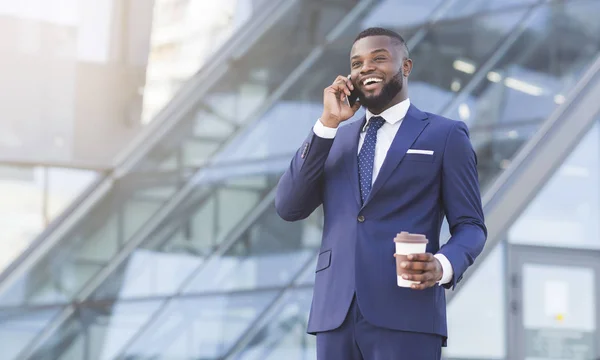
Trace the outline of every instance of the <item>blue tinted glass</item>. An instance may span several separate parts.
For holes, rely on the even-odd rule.
[[[600,249],[600,189],[598,185],[600,181],[600,122],[596,122],[593,128],[583,137],[581,141],[565,161],[556,171],[523,213],[509,230],[509,239],[511,243],[574,248]]]
[[[281,301],[266,314],[263,321],[259,324],[244,338],[239,346],[230,357],[241,360],[274,360],[295,358],[302,359],[316,359],[316,345],[315,336],[306,334],[306,329],[312,297],[312,289],[292,289],[286,292]]]

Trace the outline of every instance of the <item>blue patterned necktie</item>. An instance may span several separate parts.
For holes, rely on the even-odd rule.
[[[381,126],[385,123],[385,119],[379,116],[374,116],[369,121],[367,132],[358,156],[359,176],[359,183],[362,203],[363,205],[371,190],[372,184],[373,169],[375,152],[377,136],[377,132]]]

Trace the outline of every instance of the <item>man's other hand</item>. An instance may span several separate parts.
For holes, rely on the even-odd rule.
[[[431,287],[437,284],[437,282],[441,280],[443,275],[442,266],[438,259],[434,257],[432,253],[424,253],[420,254],[411,254],[407,256],[407,260],[402,262],[400,266],[404,269],[409,270],[410,274],[404,274],[403,279],[420,282],[419,284],[413,284],[410,288],[421,290]]]

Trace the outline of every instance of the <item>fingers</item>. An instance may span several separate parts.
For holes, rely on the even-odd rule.
[[[426,282],[418,284],[412,284],[411,287],[413,289],[419,290],[423,290],[434,286],[437,283],[434,281],[429,281],[427,282]]]
[[[433,273],[429,272],[426,272],[422,274],[404,274],[402,276],[405,280],[409,280],[417,282],[417,283],[411,285],[411,288],[414,289],[421,290],[429,288],[436,285],[437,281],[435,281],[435,277]]]
[[[346,84],[347,88],[351,90],[354,90],[354,86],[350,78],[342,76],[338,76],[335,81],[334,83],[342,83]]]
[[[425,272],[421,274],[403,274],[402,277],[403,279],[412,281],[421,282],[419,283],[435,282],[434,279],[434,274],[430,272]]]
[[[354,88],[354,87],[350,79],[347,78],[339,75],[330,87],[341,93],[343,93],[349,96]]]
[[[402,277],[406,280],[414,281],[419,283],[411,285],[411,288],[421,290],[429,288],[437,284],[436,278],[437,266],[436,267],[435,257],[430,253],[421,253],[419,254],[411,254],[407,256],[408,260],[401,262],[400,266],[403,270],[403,274]],[[397,254],[393,255],[397,257]]]
[[[410,254],[406,257],[408,257],[408,260],[415,261],[427,262],[435,260],[433,254],[429,253],[419,253],[417,254]]]
[[[434,271],[436,269],[436,265],[434,261],[435,259],[430,253],[431,257],[421,256],[421,258],[426,258],[431,260],[413,260],[403,261],[400,263],[400,267],[406,270],[430,271]],[[408,256],[409,260],[412,255],[411,255]],[[425,254],[418,254],[421,255],[427,255]],[[396,254],[393,255],[396,256]]]

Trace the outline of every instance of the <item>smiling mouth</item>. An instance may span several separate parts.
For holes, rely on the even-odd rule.
[[[383,80],[379,78],[368,78],[362,81],[362,89],[366,91],[373,91],[379,88],[380,86],[383,82]]]
[[[370,78],[366,78],[366,79],[362,81],[363,86],[366,86],[381,83],[383,80],[381,78],[371,77]]]

